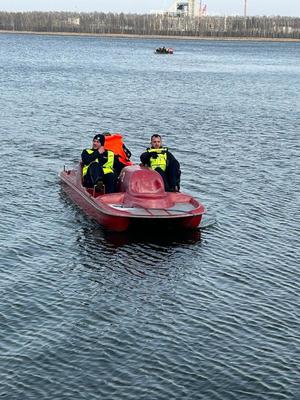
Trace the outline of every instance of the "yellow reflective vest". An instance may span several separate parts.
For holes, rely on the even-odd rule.
[[[114,172],[113,168],[114,162],[114,155],[113,151],[107,150],[108,155],[108,159],[106,163],[101,166],[104,174],[112,173]],[[97,163],[99,162],[97,158],[96,160],[92,161],[92,163],[83,166],[82,173],[83,178],[87,173],[87,171],[90,165],[95,162]],[[86,150],[88,154],[92,154],[95,150],[91,149],[86,149]]]
[[[146,152],[153,153],[157,153],[157,158],[150,158],[150,168],[154,170],[157,168],[161,168],[164,171],[166,171],[167,163],[167,153],[168,149],[167,148],[163,148],[155,149],[150,148],[146,150],[148,151]]]

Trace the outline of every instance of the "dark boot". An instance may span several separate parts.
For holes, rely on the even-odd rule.
[[[95,186],[94,185],[95,192],[101,194],[105,194],[105,186],[102,180],[98,180]]]

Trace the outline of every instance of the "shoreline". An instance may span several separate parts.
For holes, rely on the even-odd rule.
[[[197,40],[220,41],[257,41],[280,42],[300,42],[300,38],[279,38],[257,37],[219,37],[197,36],[182,36],[150,35],[128,34],[116,34],[110,33],[106,34],[102,33],[87,33],[65,32],[47,32],[25,31],[20,31],[0,30],[0,34],[16,34],[39,35],[62,36],[86,36],[104,38],[121,38],[146,39],[151,39],[174,40]]]

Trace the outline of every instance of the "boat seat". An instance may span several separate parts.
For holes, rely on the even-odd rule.
[[[159,178],[161,177],[159,176],[154,179],[148,180],[144,179],[131,181],[129,186],[128,191],[131,195],[138,196],[142,195],[144,197],[158,197],[165,196],[165,193],[163,181]]]
[[[132,196],[136,196],[148,197],[152,198],[155,197],[165,197],[166,194],[162,177],[156,172],[152,170],[148,169],[136,169],[133,173],[127,183],[127,193]]]
[[[128,167],[124,168],[123,176],[121,176],[120,192],[125,192],[124,200],[124,204],[130,207],[134,207],[165,208],[172,206],[172,200],[166,191],[165,193],[164,183],[162,178],[159,173],[150,169],[137,167]]]

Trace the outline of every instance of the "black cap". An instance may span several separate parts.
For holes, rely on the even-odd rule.
[[[105,141],[105,136],[102,134],[96,134],[93,139],[94,140],[98,140],[102,146],[104,145]]]

